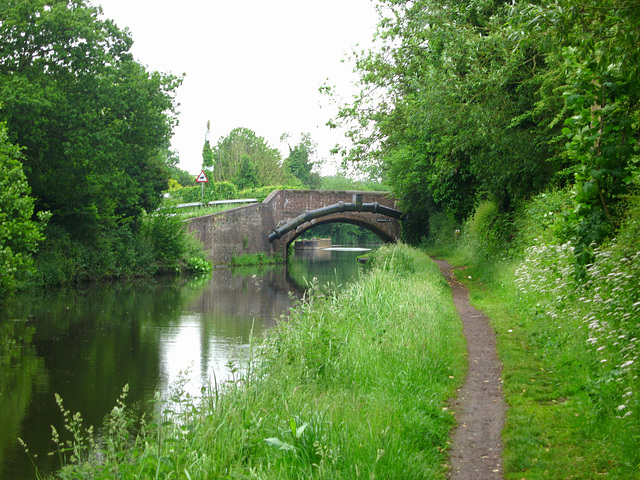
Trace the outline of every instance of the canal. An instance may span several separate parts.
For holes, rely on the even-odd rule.
[[[300,297],[313,278],[320,284],[343,285],[358,276],[361,267],[355,260],[362,250],[312,250],[297,254],[288,269],[283,266],[235,269],[215,269],[211,277],[187,282],[174,279],[86,287],[79,290],[58,291],[17,297],[3,313],[0,322],[0,479],[19,480],[36,477],[33,461],[42,475],[59,468],[58,455],[47,455],[55,449],[51,439],[51,425],[63,432],[62,415],[54,399],[56,392],[63,398],[65,409],[82,414],[85,425],[99,427],[104,417],[113,407],[125,384],[129,385],[128,403],[152,410],[150,403],[157,391],[167,401],[178,382],[193,396],[214,382],[223,382],[235,374],[248,350],[251,336],[260,336],[286,315],[292,304],[292,297]],[[29,457],[18,441],[19,436],[29,447]]]

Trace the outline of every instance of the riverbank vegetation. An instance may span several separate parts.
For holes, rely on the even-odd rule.
[[[72,2],[57,1],[51,2],[30,1],[0,6],[0,119],[2,123],[0,183],[13,185],[2,193],[0,205],[0,248],[10,262],[0,270],[0,303],[17,287],[48,285],[130,277],[165,272],[201,270],[207,266],[201,255],[169,217],[153,214],[160,203],[176,161],[169,149],[169,140],[176,121],[175,93],[182,79],[172,75],[149,71],[132,58],[130,34],[101,16],[101,9],[80,0]]]
[[[221,385],[213,382],[200,399],[193,398],[177,385],[172,403],[159,405],[161,418],[147,417],[136,431],[137,420],[123,395],[95,438],[81,423],[81,415],[63,411],[69,431],[53,433],[64,468],[56,474],[56,478],[139,477],[211,478],[216,477],[269,478],[426,478],[445,478],[448,433],[455,420],[446,403],[460,384],[466,368],[461,324],[452,304],[450,290],[435,264],[423,254],[406,246],[384,247],[374,255],[372,271],[339,291],[317,284],[300,302],[289,318],[267,332],[265,338],[254,339],[246,365],[232,365],[233,380]]]
[[[254,254],[245,254],[237,255],[233,254],[231,259],[230,266],[236,267],[247,266],[261,266],[265,265],[282,263],[285,261],[280,254],[269,256],[262,252]]]
[[[350,127],[356,148],[345,150],[345,160],[387,180],[410,219],[402,225],[406,239],[467,268],[457,273],[471,289],[473,301],[490,315],[498,336],[499,355],[504,364],[504,388],[509,407],[504,435],[504,478],[640,478],[640,384],[638,378],[640,319],[639,244],[640,205],[640,55],[636,39],[640,26],[640,5],[637,0],[610,0],[590,4],[573,0],[560,0],[551,4],[471,0],[454,5],[438,0],[401,1],[381,0],[378,34],[373,50],[356,54],[362,92],[340,111],[336,122]]]
[[[499,356],[504,366],[504,391],[509,407],[503,438],[505,443],[504,466],[506,479],[567,478],[567,472],[580,479],[611,478],[640,478],[640,383],[639,376],[640,302],[640,199],[637,194],[627,198],[625,214],[615,237],[593,249],[594,261],[583,269],[576,266],[576,250],[572,242],[559,242],[555,234],[563,225],[562,206],[571,201],[570,191],[544,193],[522,206],[505,230],[495,205],[481,204],[474,216],[457,230],[454,223],[440,222],[437,233],[427,245],[430,251],[466,268],[458,271],[458,278],[470,288],[472,302],[490,316],[498,337]]]

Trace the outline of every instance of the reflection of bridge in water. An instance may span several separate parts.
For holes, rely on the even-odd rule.
[[[186,220],[187,227],[208,251],[210,260],[217,265],[229,263],[233,255],[264,253],[268,255],[279,254],[286,258],[288,245],[309,229],[322,224],[339,222],[354,224],[374,232],[385,242],[394,242],[400,239],[402,213],[396,209],[396,201],[393,196],[385,192],[326,191],[306,190],[282,190],[272,192],[263,202],[236,208],[213,214]]]

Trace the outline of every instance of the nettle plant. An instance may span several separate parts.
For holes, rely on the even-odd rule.
[[[548,344],[554,349],[563,344],[560,337],[578,339],[573,345],[584,349],[581,356],[590,365],[592,382],[590,386],[594,398],[620,419],[640,414],[639,346],[640,330],[640,285],[637,280],[640,273],[640,252],[625,254],[624,249],[614,244],[594,251],[595,261],[586,267],[584,279],[577,280],[575,273],[575,247],[569,243],[561,245],[544,245],[527,248],[525,259],[517,270],[515,283],[523,303],[528,307],[540,330],[548,339]]]

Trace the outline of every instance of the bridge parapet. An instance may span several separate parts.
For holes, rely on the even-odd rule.
[[[352,223],[373,231],[386,241],[398,241],[400,234],[400,221],[396,218],[391,218],[383,210],[387,209],[396,210],[396,199],[386,192],[295,190],[280,190],[273,192],[261,203],[236,208],[213,214],[186,220],[187,228],[202,242],[209,254],[209,259],[215,264],[228,264],[233,255],[250,254],[262,252],[268,255],[281,254],[285,259],[288,245],[309,228],[325,223],[336,222]],[[365,211],[354,209],[334,212],[299,223],[292,229],[269,241],[269,234],[280,229],[306,212],[340,204],[378,205]]]

